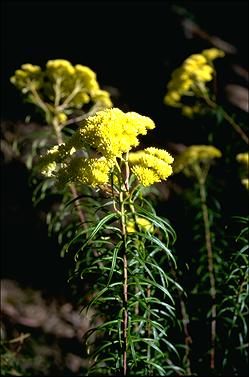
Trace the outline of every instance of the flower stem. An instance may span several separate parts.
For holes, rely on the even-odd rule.
[[[123,357],[123,372],[125,376],[127,373],[127,337],[128,317],[127,305],[128,301],[128,287],[127,283],[128,283],[127,264],[127,259],[126,254],[123,255],[124,263],[124,284],[123,288],[124,298],[124,308],[125,306],[124,314],[124,318],[123,337],[124,342]]]
[[[123,295],[123,306],[124,310],[123,315],[123,331],[122,335],[123,339],[123,375],[126,376],[127,374],[127,339],[128,317],[128,307],[127,309],[128,301],[128,270],[126,250],[126,234],[127,236],[125,217],[125,213],[123,193],[121,190],[119,198],[120,200],[121,223],[121,228],[123,240]]]
[[[228,120],[227,121],[247,144],[249,144],[249,139],[248,137],[242,129],[227,112],[223,109],[222,108],[222,112],[224,119]],[[202,91],[202,96],[208,106],[215,110],[218,108],[218,105],[214,102],[206,95],[204,91]]]
[[[178,289],[178,294],[180,305],[180,309],[181,311],[183,328],[185,340],[185,353],[183,359],[183,360],[186,364],[186,369],[187,375],[192,375],[191,368],[191,364],[189,355],[190,353],[190,344],[192,344],[192,339],[189,332],[189,318],[186,307],[183,297],[182,291]],[[177,275],[175,269],[174,269],[171,264],[171,272],[175,279],[176,282],[177,280]]]
[[[79,83],[76,83],[74,89],[72,91],[65,100],[59,107],[58,105],[58,110],[61,111],[63,111],[69,104],[73,99],[80,91],[80,85],[77,84]]]
[[[49,111],[47,106],[45,102],[42,100],[33,84],[31,82],[30,87],[31,93],[32,93],[35,104],[39,107],[45,112],[46,115],[46,117]]]
[[[240,134],[241,138],[248,144],[249,144],[249,138],[247,136],[238,124],[234,121],[232,117],[230,116],[223,110],[223,115],[225,119],[229,122],[238,134]]]
[[[211,313],[211,342],[210,361],[210,365],[211,369],[215,369],[215,349],[216,327],[216,294],[215,281],[213,261],[212,243],[211,242],[210,226],[207,206],[206,202],[206,198],[205,181],[199,178],[199,185],[201,201],[202,210],[205,232],[205,239],[207,252],[208,262],[208,266],[210,285],[210,293],[212,302]]]
[[[63,123],[63,128],[71,124],[79,123],[80,122],[87,118],[87,117],[92,116],[98,111],[104,108],[97,104],[96,104],[92,106],[88,112],[78,116],[70,119],[64,122]]]

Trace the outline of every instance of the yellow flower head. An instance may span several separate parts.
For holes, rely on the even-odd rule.
[[[56,170],[57,165],[56,162],[48,162],[47,164],[42,167],[44,168],[41,168],[41,174],[47,177],[51,177],[55,175],[54,174]]]
[[[141,229],[143,231],[147,231],[151,233],[153,232],[154,228],[153,224],[148,220],[142,217],[136,217],[136,223],[132,220],[128,221],[127,225],[127,229],[126,227],[128,233],[134,233],[138,230],[136,230],[136,225]]]
[[[180,154],[176,157],[173,165],[173,169],[175,173],[177,173],[181,171],[186,172],[188,168],[196,164],[198,164],[203,163],[201,164],[209,163],[212,159],[216,158],[220,158],[222,155],[220,151],[221,150],[219,150],[213,146],[203,145],[194,145],[189,147],[188,147]]]
[[[48,76],[58,77],[63,76],[67,77],[68,76],[74,75],[75,71],[74,67],[72,65],[69,61],[62,59],[56,59],[54,60],[49,60],[46,64],[47,72]]]
[[[57,164],[59,164],[63,162],[67,157],[73,155],[76,151],[74,147],[66,147],[65,143],[63,143],[59,145],[56,145],[47,151],[44,155],[40,156],[38,163],[38,165],[42,174],[48,177],[50,177],[55,174],[56,170],[58,170],[57,168]]]
[[[200,82],[204,82],[211,81],[213,77],[212,76],[213,71],[214,71],[212,67],[206,64],[196,69],[194,73],[193,71],[193,77],[195,81]]]
[[[123,153],[130,151],[132,147],[136,147],[139,143],[138,136],[146,134],[148,129],[153,129],[155,126],[153,121],[149,118],[133,112],[123,113],[118,107],[97,112],[94,116],[89,117],[85,119],[82,127],[75,133],[74,140],[78,143],[82,143],[82,145],[87,145],[97,150],[102,155],[108,159],[113,159],[117,157],[121,157]]]
[[[38,89],[42,84],[42,80],[43,76],[40,66],[34,65],[28,63],[23,65],[20,67],[22,68],[15,71],[15,75],[10,78],[10,82],[15,85],[15,86],[24,93],[28,92],[27,91],[27,86],[31,85],[32,84],[34,88]]]
[[[33,65],[28,63],[26,64],[21,65],[21,68],[24,72],[32,74],[39,73],[41,72],[41,67],[37,65]]]
[[[216,48],[209,48],[211,49],[206,49],[202,51],[202,55],[209,61],[211,61],[215,59],[220,57],[224,57],[225,55],[225,53],[223,51]]]
[[[249,168],[249,153],[247,152],[243,153],[241,153],[237,154],[236,159],[236,160],[246,168]]]
[[[182,114],[191,117],[194,113],[199,112],[199,107],[191,106],[193,107],[187,106],[181,101],[183,96],[192,96],[194,95],[198,97],[200,87],[205,90],[205,84],[213,79],[214,68],[212,62],[215,58],[224,56],[224,54],[221,50],[215,49],[208,49],[210,50],[205,50],[200,54],[193,54],[186,59],[181,66],[172,73],[170,82],[166,85],[168,90],[164,98],[164,104],[174,107],[182,107]]]
[[[249,153],[247,152],[243,153],[241,153],[237,154],[236,159],[240,164],[241,166],[240,172],[241,182],[245,187],[247,189],[249,189],[249,181],[248,177],[249,169]]]
[[[64,113],[62,112],[57,114],[56,119],[57,119],[59,123],[63,123],[66,122],[67,118],[67,115]]]
[[[203,65],[207,62],[205,57],[200,54],[193,54],[185,60],[182,66],[185,73],[194,73],[196,69],[197,69]]]
[[[173,157],[166,151],[152,147],[140,151],[129,154],[129,163],[131,166],[131,170],[136,176],[140,182],[144,186],[149,186],[157,182],[161,182],[163,180],[167,180],[168,176],[172,174],[172,169],[171,165],[173,161]]]
[[[159,176],[155,171],[150,168],[145,167],[141,165],[136,165],[132,167],[132,171],[138,179],[141,184],[146,187],[158,182],[162,181],[161,180]]]
[[[89,68],[89,67],[78,64],[74,66],[68,61],[64,59],[55,59],[47,61],[46,66],[44,71],[38,66],[27,63],[22,65],[21,68],[15,71],[15,75],[10,78],[10,81],[20,90],[24,93],[28,94],[30,99],[36,104],[36,97],[34,96],[33,89],[37,90],[40,97],[43,101],[54,107],[56,102],[58,106],[67,101],[67,108],[82,108],[83,106],[91,101],[100,105],[100,108],[112,107],[112,103],[108,92],[100,90],[96,77],[96,73]]]
[[[104,90],[96,89],[91,92],[92,98],[92,100],[98,104],[99,105],[105,107],[103,108],[108,108],[112,107],[112,103],[111,101],[109,92],[108,92]]]
[[[83,87],[87,89],[89,92],[94,91],[99,89],[99,86],[96,80],[96,73],[89,68],[89,67],[78,64],[75,67],[75,80],[76,80],[81,83]]]
[[[64,164],[64,166],[57,172],[57,177],[59,184],[64,184],[70,182],[79,182],[86,185],[93,187],[99,186],[108,183],[109,179],[109,174],[112,167],[112,164],[103,157],[99,158],[92,158],[76,157],[69,162]]]
[[[194,111],[193,107],[184,105],[182,107],[182,114],[187,117],[191,118],[193,117]]]
[[[76,181],[93,187],[103,185],[109,182],[109,175],[116,162],[116,158],[121,158],[124,153],[128,152],[135,146],[139,144],[138,135],[146,135],[148,129],[152,129],[156,126],[151,119],[133,112],[125,113],[116,108],[99,111],[93,116],[86,118],[82,125],[66,143],[54,147],[41,157],[39,162],[40,168],[44,174],[56,176],[61,184]],[[151,147],[144,151],[145,158],[139,162],[139,166],[133,168],[135,172],[138,168],[137,175],[145,185],[164,179],[171,174],[172,170],[169,164],[174,160],[166,151]],[[148,166],[147,178],[142,179],[143,171],[139,173],[139,169],[144,169],[143,163]]]
[[[249,189],[249,179],[247,178],[243,178],[241,181],[242,185],[244,185],[244,186],[248,191]]]
[[[96,80],[96,74],[88,67],[78,64],[74,66],[68,61],[63,59],[57,59],[53,60],[49,60],[46,65],[46,75],[49,80],[46,87],[46,92],[49,97],[54,100],[56,94],[54,92],[54,87],[56,84],[59,88],[62,101],[71,94],[75,90],[75,95],[71,97],[70,105],[79,108],[86,104],[90,101],[90,92],[99,88],[99,86]]]
[[[81,65],[82,64],[78,64],[74,66],[76,67],[75,68],[76,76],[84,81],[88,81],[95,80],[96,78],[96,73],[89,68],[89,67]]]

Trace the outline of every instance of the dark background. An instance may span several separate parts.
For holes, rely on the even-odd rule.
[[[118,89],[120,95],[119,100],[127,109],[149,116],[155,121],[158,131],[148,138],[148,143],[163,147],[169,142],[192,144],[204,142],[202,131],[196,127],[188,128],[188,121],[184,119],[175,109],[164,106],[163,99],[171,72],[190,54],[212,47],[208,42],[200,39],[186,39],[181,23],[181,18],[173,10],[174,5],[185,8],[196,23],[211,35],[216,35],[235,46],[238,50],[237,54],[227,59],[248,68],[248,1],[162,1],[127,2],[116,1],[110,2],[40,1],[1,1],[1,117],[3,121],[19,122],[24,120],[30,108],[22,103],[22,99],[18,91],[10,84],[9,79],[23,63],[37,64],[43,67],[49,59],[64,58],[73,63],[87,65],[97,73],[98,82],[102,88],[114,87]],[[2,164],[1,202],[3,277],[17,277],[27,283],[61,291],[65,290],[67,271],[64,261],[60,259],[56,241],[48,238],[45,224],[41,222],[31,202],[31,190],[28,184],[28,173],[24,165],[17,161]],[[220,79],[226,77],[226,68]]]
[[[2,1],[1,23],[2,105],[2,118],[21,120],[26,114],[17,91],[9,82],[9,78],[20,65],[27,62],[44,66],[49,59],[64,58],[75,64],[79,63],[90,67],[96,72],[100,84],[118,88],[124,101],[135,111],[150,115],[154,120],[165,123],[170,111],[162,102],[169,76],[173,69],[189,54],[211,46],[206,41],[186,40],[180,21],[180,17],[171,9],[175,6],[184,7],[198,24],[211,35],[216,35],[234,45],[238,49],[237,60],[247,66],[248,22],[248,1],[242,1],[129,1],[88,1],[29,1]]]

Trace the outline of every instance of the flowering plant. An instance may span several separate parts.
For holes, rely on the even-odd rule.
[[[62,255],[73,252],[75,259],[75,265],[70,279],[82,278],[85,283],[85,294],[82,303],[86,311],[93,307],[92,328],[84,335],[85,351],[90,357],[90,366],[88,373],[103,373],[109,375],[120,373],[124,375],[131,374],[144,375],[158,373],[165,376],[168,369],[179,370],[169,358],[173,350],[173,358],[177,361],[177,350],[167,339],[167,330],[174,321],[174,301],[172,294],[174,287],[181,288],[172,278],[169,273],[169,266],[176,261],[169,246],[175,242],[175,232],[167,220],[158,216],[149,200],[145,199],[144,188],[167,179],[172,173],[173,158],[167,151],[153,147],[137,150],[140,142],[139,137],[156,127],[150,118],[134,112],[125,113],[118,108],[100,109],[112,106],[108,93],[100,90],[94,73],[87,67],[79,65],[73,66],[66,60],[48,60],[44,73],[39,66],[24,64],[10,80],[23,93],[27,100],[33,103],[43,111],[47,123],[52,125],[53,134],[48,134],[57,140],[55,145],[48,139],[48,143],[43,143],[42,154],[35,162],[34,166],[36,175],[40,172],[45,180],[40,184],[43,195],[48,196],[47,187],[52,187],[54,192],[62,193],[61,213],[59,230],[67,217],[71,218],[67,240],[62,247]],[[93,103],[93,108],[82,116],[80,126],[68,135],[65,131],[76,111],[84,109],[89,102]],[[70,212],[78,214],[78,221],[68,213],[67,209],[71,207],[74,202],[75,210]],[[73,194],[71,201],[67,194],[68,190]],[[53,220],[49,215],[48,222]]]
[[[192,216],[191,226],[189,230],[192,234],[191,247],[194,251],[192,258],[182,255],[182,259],[191,260],[191,271],[196,273],[196,280],[187,293],[189,301],[195,297],[188,310],[185,298],[179,294],[186,350],[183,359],[187,373],[192,375],[194,355],[191,355],[192,347],[191,325],[196,321],[196,314],[192,313],[193,304],[198,296],[206,298],[206,302],[202,302],[197,312],[201,322],[205,324],[209,331],[206,350],[207,362],[210,373],[230,373],[231,368],[240,368],[232,358],[239,359],[242,365],[248,362],[248,353],[245,349],[246,345],[247,328],[243,325],[248,314],[248,267],[248,256],[246,252],[248,248],[248,241],[244,236],[248,231],[248,218],[244,216],[234,216],[228,220],[226,210],[222,205],[224,194],[220,191],[225,188],[222,178],[231,185],[232,179],[216,177],[211,168],[220,165],[219,176],[226,172],[230,175],[234,163],[235,179],[239,176],[244,187],[248,190],[248,153],[240,152],[244,142],[248,144],[249,140],[243,128],[216,101],[216,87],[217,77],[213,60],[219,57],[224,57],[223,51],[213,48],[202,51],[200,54],[194,54],[187,58],[180,67],[174,71],[167,87],[168,91],[164,98],[164,104],[181,110],[183,115],[192,118],[195,114],[203,117],[212,113],[216,116],[213,132],[209,126],[208,137],[208,142],[219,146],[220,150],[212,145],[192,145],[182,148],[182,152],[174,156],[173,170],[174,174],[179,173],[191,179],[189,189],[183,193],[188,213]],[[217,126],[224,119],[229,123],[241,138],[234,143],[225,143],[222,148]],[[223,332],[227,333],[230,340],[233,336],[234,354],[230,352],[231,348],[221,342]],[[181,271],[177,278],[187,291],[186,285],[182,284]],[[244,227],[235,231],[239,224]],[[217,157],[221,160],[215,163]]]
[[[32,158],[33,175],[37,185],[34,195],[35,203],[51,194],[59,194],[55,211],[47,214],[48,228],[56,232],[62,247],[62,256],[73,256],[73,266],[69,280],[78,287],[84,314],[91,316],[91,327],[84,335],[84,351],[89,360],[88,374],[121,375],[169,375],[173,373],[191,375],[194,370],[198,370],[195,359],[199,358],[197,340],[191,331],[196,325],[209,330],[201,358],[212,374],[228,370],[233,362],[228,358],[234,354],[243,364],[247,359],[246,341],[247,331],[245,319],[248,312],[248,248],[246,218],[242,216],[235,217],[244,228],[226,233],[227,225],[217,193],[224,185],[220,176],[214,183],[212,173],[228,161],[233,162],[244,187],[248,189],[248,155],[239,144],[236,151],[229,145],[220,147],[218,138],[211,146],[212,135],[198,145],[190,145],[173,158],[168,151],[151,146],[139,150],[140,138],[155,128],[154,120],[134,112],[125,112],[112,105],[109,93],[100,89],[95,74],[90,68],[59,59],[48,62],[44,71],[38,66],[24,63],[10,80],[22,93],[25,99],[40,109],[47,123],[41,137],[36,135],[32,148],[34,152]],[[244,143],[248,143],[248,138],[243,129],[216,102],[216,96],[212,89],[216,76],[214,60],[225,55],[222,51],[212,48],[190,56],[172,75],[164,101],[166,105],[181,109],[182,114],[191,118],[195,115],[208,115],[208,109],[222,117],[231,124]],[[181,250],[177,250],[176,234],[168,219],[158,215],[151,200],[152,186],[170,178],[172,183],[179,172],[189,178],[190,190],[184,190],[190,220],[179,237],[193,235],[189,249],[183,245],[184,254],[180,257]],[[234,344],[234,353],[220,341],[224,332]],[[182,286],[187,287],[190,273],[192,279],[187,301]],[[204,298],[205,305],[194,309],[195,299]],[[184,344],[179,345],[178,337],[184,335]],[[184,209],[180,208],[180,218],[184,218]],[[234,170],[228,165],[229,174]]]
[[[249,144],[249,138],[244,131],[226,111],[220,106],[216,102],[215,88],[210,87],[209,83],[215,84],[216,71],[213,62],[214,60],[225,56],[224,51],[214,48],[204,50],[199,54],[193,54],[186,59],[181,66],[174,71],[170,80],[167,85],[167,92],[164,98],[164,104],[170,106],[176,107],[181,109],[183,115],[192,118],[195,114],[204,115],[207,110],[212,111],[217,115],[217,118],[221,116],[223,118],[229,123],[240,136],[245,143]]]
[[[100,373],[111,374],[115,373],[144,375],[148,373],[164,375],[169,367],[167,359],[170,349],[177,350],[166,340],[167,329],[174,317],[174,301],[167,285],[176,284],[167,272],[169,262],[175,262],[173,255],[169,248],[169,244],[175,241],[175,233],[168,221],[156,215],[152,205],[143,197],[143,188],[166,179],[172,172],[173,158],[167,151],[152,147],[139,151],[129,152],[139,145],[138,135],[144,135],[156,126],[151,119],[133,112],[124,113],[116,108],[96,112],[94,116],[88,117],[67,142],[53,148],[40,158],[39,165],[42,172],[55,180],[58,186],[73,182],[79,186],[86,185],[92,188],[92,195],[88,199],[88,205],[94,205],[96,216],[86,219],[85,227],[77,228],[73,238],[64,246],[63,252],[74,251],[76,264],[74,275],[79,276],[86,281],[93,281],[86,294],[92,298],[84,303],[88,311],[93,305],[100,324],[93,327],[85,336],[88,351],[94,360],[89,373]],[[100,344],[96,348],[96,336],[99,332],[103,336]]]
[[[75,217],[75,222],[79,217],[82,223],[85,219],[84,210],[78,206],[75,200],[78,195],[74,182],[65,189],[64,187],[54,189],[53,180],[42,177],[37,166],[36,162],[39,155],[51,148],[55,152],[59,145],[64,143],[83,119],[101,109],[107,108],[112,106],[110,95],[107,91],[101,89],[97,80],[96,73],[88,67],[80,64],[73,65],[68,61],[64,59],[54,59],[47,62],[44,70],[39,66],[28,63],[21,66],[10,79],[11,83],[19,90],[20,90],[25,101],[32,103],[40,112],[46,123],[39,132],[35,131],[28,134],[22,139],[18,140],[18,153],[23,153],[21,146],[31,139],[31,147],[26,154],[26,164],[29,169],[32,169],[31,181],[34,188],[33,193],[33,201],[35,205],[39,204],[41,200],[50,195],[56,193],[61,195],[61,203],[58,204],[56,211],[50,210],[47,214],[47,221],[49,233],[57,233],[59,242],[63,243],[65,238],[71,231],[71,224],[67,224],[66,219],[72,215],[69,210],[65,205],[70,199],[74,199],[74,204],[77,209],[77,213]]]

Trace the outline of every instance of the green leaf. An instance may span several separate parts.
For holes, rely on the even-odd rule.
[[[161,339],[168,347],[169,348],[179,357],[177,358],[180,358],[179,354],[174,346],[168,341],[164,338],[161,338]]]
[[[155,343],[155,339],[146,338],[142,338],[139,340],[145,343],[153,348],[157,351],[162,355],[164,355],[164,354],[160,349]]]
[[[158,372],[160,376],[166,376],[167,374],[164,368],[160,365],[148,359],[144,358],[143,357],[143,361],[147,364],[153,366]]]
[[[108,287],[109,285],[113,275],[114,270],[116,266],[117,255],[120,249],[120,248],[123,243],[123,241],[120,241],[116,246],[113,251],[112,264],[108,279],[107,284]]]
[[[165,295],[169,297],[173,304],[174,304],[174,301],[168,290],[159,284],[153,281],[146,278],[142,277],[142,280],[137,280],[134,282],[128,282],[128,285],[132,285],[136,284],[143,285],[147,285],[149,284],[162,291]]]
[[[115,357],[113,356],[114,357],[109,357],[101,359],[94,363],[90,368],[90,372],[95,372],[95,370],[97,371],[99,370],[96,370],[96,366],[100,364],[101,363],[105,363],[109,361],[114,361],[115,363]]]
[[[92,306],[98,299],[99,298],[107,291],[108,291],[109,288],[112,288],[116,286],[124,284],[121,282],[117,282],[113,283],[107,287],[106,287],[99,292],[97,294],[85,307],[87,309],[87,313]]]
[[[104,344],[100,346],[95,350],[93,354],[91,354],[91,358],[95,359],[96,361],[98,358],[98,357],[101,353],[103,351],[109,346],[113,346],[115,344],[119,343],[119,341],[111,340],[113,341],[106,341],[105,344]]]
[[[166,232],[169,232],[172,237],[172,242],[174,243],[176,239],[176,234],[174,230],[166,220],[158,216],[154,213],[151,213],[142,208],[138,210],[138,214],[142,217],[153,223],[156,227],[162,229],[168,240],[168,233]]]
[[[161,249],[165,251],[167,255],[171,258],[174,264],[174,265],[176,269],[176,262],[170,250],[166,247],[164,243],[156,237],[150,234],[144,234],[144,238],[148,239],[149,240],[160,247]]]
[[[87,239],[83,245],[81,249],[83,250],[86,245],[99,231],[104,225],[112,219],[116,218],[119,216],[115,213],[110,213],[102,219],[100,221],[96,226],[93,231]]]

